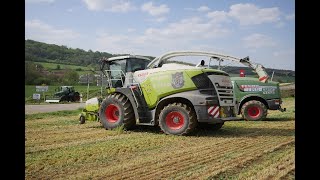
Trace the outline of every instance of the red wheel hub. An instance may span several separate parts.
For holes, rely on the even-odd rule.
[[[176,130],[181,128],[184,124],[184,119],[183,115],[179,112],[175,111],[168,113],[165,119],[166,123],[167,126],[171,129]]]
[[[260,115],[260,109],[258,107],[254,106],[249,108],[248,109],[248,115],[254,118]]]
[[[112,104],[111,104],[107,106],[105,110],[106,121],[113,123],[117,122],[119,118],[119,109],[116,105]]]

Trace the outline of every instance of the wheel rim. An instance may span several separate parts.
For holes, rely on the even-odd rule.
[[[112,104],[111,104],[107,106],[105,111],[106,121],[113,123],[117,122],[119,118],[119,109],[116,105]]]
[[[259,108],[255,106],[254,107],[250,107],[248,110],[248,115],[253,118],[258,117],[260,114],[261,113]]]
[[[184,119],[183,115],[179,112],[175,111],[168,113],[165,119],[166,120],[166,124],[168,127],[169,128],[175,130],[180,129],[184,124]]]

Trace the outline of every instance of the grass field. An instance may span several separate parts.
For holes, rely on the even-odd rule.
[[[283,106],[287,108],[287,112],[269,111],[267,120],[254,122],[250,121],[228,121],[218,132],[207,129],[199,129],[193,134],[189,136],[182,136],[166,135],[157,127],[140,126],[127,132],[122,129],[108,130],[103,129],[99,122],[89,121],[82,125],[78,124],[78,111],[68,112],[26,115],[25,124],[25,179],[295,179],[295,98],[285,98]]]
[[[57,68],[57,65],[61,66],[60,67],[60,69],[75,69],[73,70],[81,68],[83,70],[89,70],[89,68],[85,66],[72,65],[62,64],[56,63],[40,62],[34,62],[37,64],[41,64],[45,69],[49,69],[53,70]]]

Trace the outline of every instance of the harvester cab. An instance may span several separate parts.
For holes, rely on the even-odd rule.
[[[113,57],[108,59],[104,58],[102,59],[100,68],[104,75],[107,77],[108,81],[107,88],[114,88],[125,87],[133,83],[133,76],[132,76],[134,72],[140,70],[144,70],[147,66],[150,61],[150,59],[142,56],[119,56],[117,57]]]
[[[145,69],[151,60],[143,56],[133,56],[130,55],[126,56],[121,56],[113,57],[108,59],[103,57],[100,62],[100,68],[105,77],[107,77],[107,81],[106,88],[108,92],[115,88],[119,88],[128,87],[134,84],[133,82],[133,78],[132,74],[136,71]],[[86,101],[85,107],[81,112],[79,120],[80,124],[84,124],[86,120],[93,121],[99,121],[99,113],[98,111],[102,101],[102,98],[95,97]],[[134,93],[134,91],[131,92]]]
[[[226,120],[238,119],[234,113],[235,101],[231,81],[229,75],[224,71],[208,68],[203,66],[199,67],[180,64],[166,63],[168,59],[178,56],[207,56],[211,57],[216,54],[208,52],[202,53],[185,51],[187,52],[180,53],[170,52],[158,57],[151,61],[147,58],[142,56],[122,56],[102,59],[100,69],[107,79],[107,86],[106,84],[107,96],[102,101],[99,108],[98,113],[99,120],[105,129],[112,129],[120,126],[129,129],[137,125],[141,125],[160,126],[161,130],[166,134],[185,135],[191,132],[200,124],[212,127],[214,129],[220,129]]]

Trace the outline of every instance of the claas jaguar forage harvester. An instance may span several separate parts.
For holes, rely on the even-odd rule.
[[[159,126],[164,133],[178,135],[186,135],[193,131],[199,124],[213,127],[217,129],[221,128],[225,121],[230,120],[238,119],[235,114],[235,98],[231,81],[229,75],[224,71],[213,69],[203,66],[203,60],[198,66],[191,66],[174,63],[166,63],[168,59],[179,56],[206,56],[211,57],[216,55],[215,53],[205,52],[193,53],[168,53],[156,58],[150,62],[149,59],[143,56],[132,55],[107,58],[102,59],[100,68],[106,77],[108,82],[106,86],[107,95],[99,104],[99,108],[96,114],[103,127],[107,129],[113,129],[120,126],[129,129],[137,125],[142,125]]]

